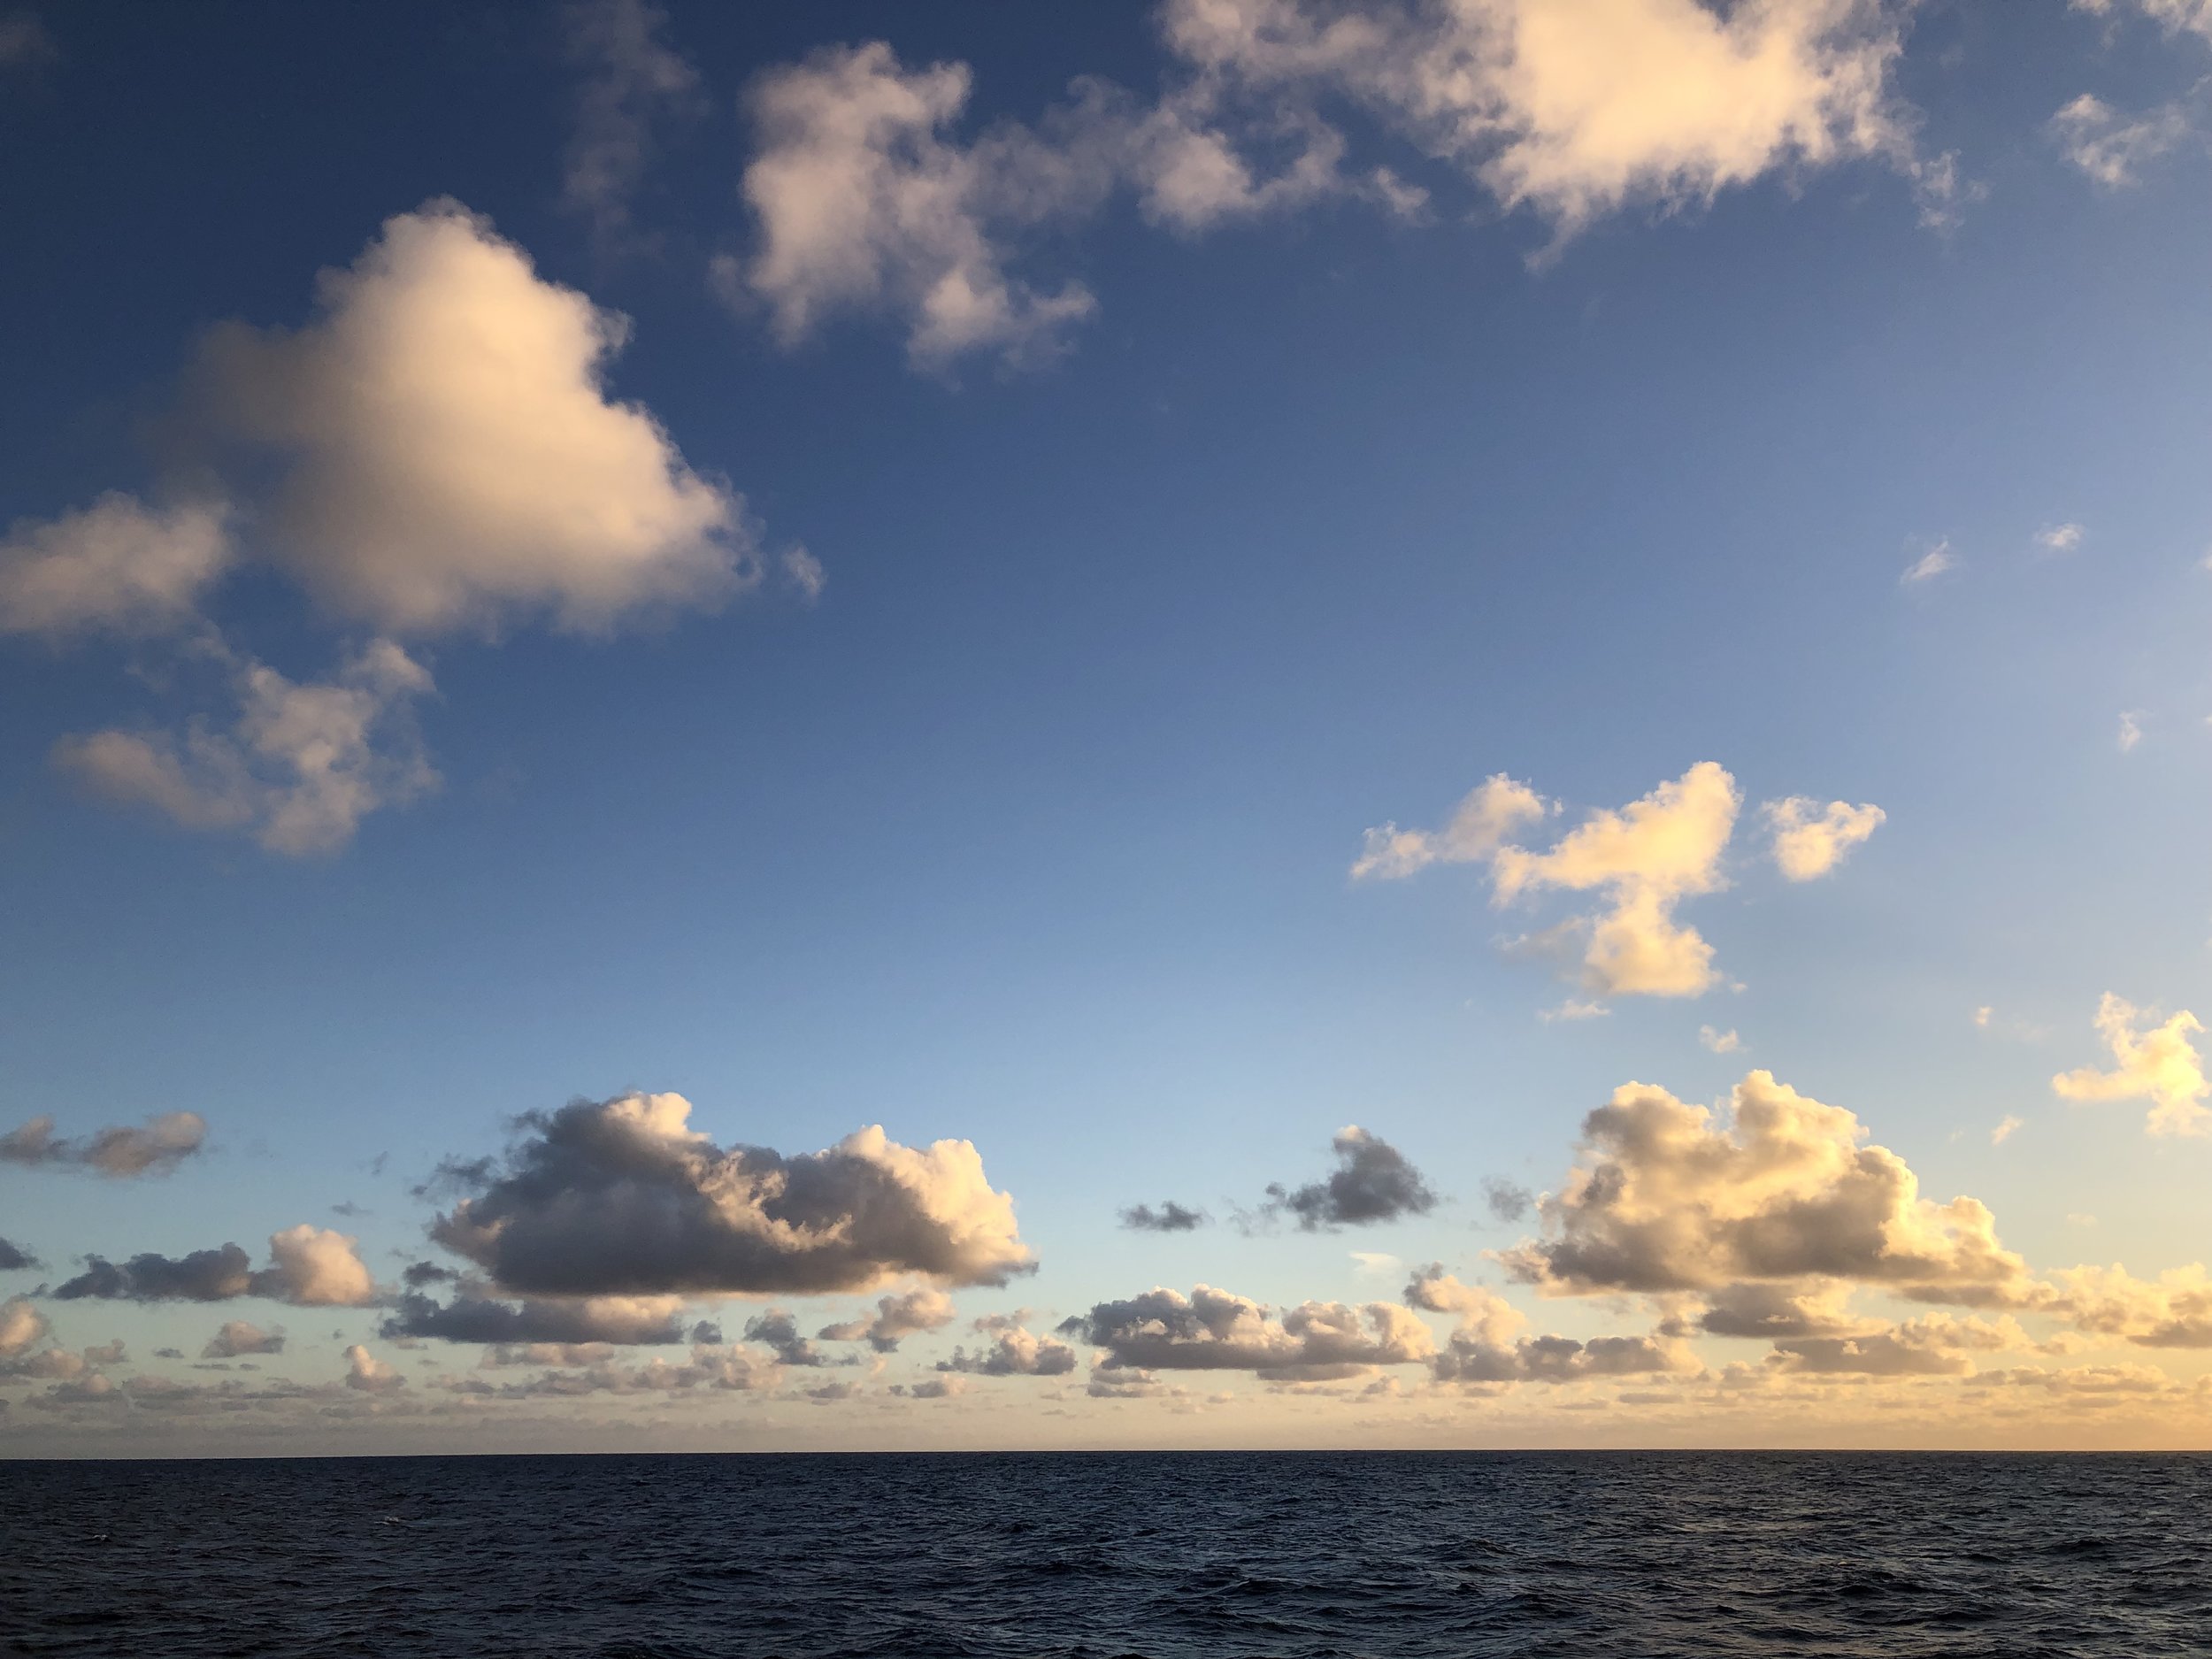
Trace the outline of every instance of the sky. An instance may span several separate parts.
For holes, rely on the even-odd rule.
[[[2203,1070],[2212,793],[2212,11],[2200,0],[1178,0],[1132,7],[263,4],[160,9],[87,1],[0,12],[0,1455],[942,1447],[2212,1446],[2212,1087]]]

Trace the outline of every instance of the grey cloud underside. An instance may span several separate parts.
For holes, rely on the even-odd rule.
[[[684,1342],[689,1335],[678,1310],[656,1307],[643,1309],[579,1301],[530,1299],[516,1303],[459,1293],[443,1305],[419,1293],[403,1294],[395,1312],[381,1323],[382,1338],[429,1338],[456,1342],[516,1345],[606,1343],[626,1346],[671,1345]]]
[[[1391,1303],[1347,1304],[1309,1302],[1274,1318],[1258,1302],[1201,1285],[1187,1297],[1173,1290],[1157,1289],[1125,1300],[1095,1304],[1087,1314],[1063,1324],[1062,1332],[1079,1334],[1108,1352],[1102,1369],[1111,1371],[1248,1371],[1270,1382],[1335,1381],[1365,1373],[1370,1367],[1426,1362],[1436,1355],[1432,1336],[1410,1310]]]
[[[745,1340],[757,1342],[772,1350],[780,1363],[793,1367],[818,1367],[835,1363],[801,1334],[793,1316],[782,1310],[771,1310],[749,1320],[744,1328]]]
[[[938,1371],[992,1376],[1053,1376],[1068,1374],[1075,1369],[1078,1357],[1074,1349],[1064,1343],[1036,1336],[1025,1330],[1017,1327],[999,1331],[990,1347],[970,1355],[964,1347],[956,1347],[952,1357],[937,1364]]]
[[[1340,1166],[1325,1179],[1289,1190],[1279,1184],[1271,1186],[1263,1214],[1288,1214],[1303,1231],[1319,1231],[1349,1225],[1374,1225],[1430,1212],[1438,1202],[1436,1194],[1413,1164],[1391,1144],[1355,1125],[1338,1134],[1332,1142]]]
[[[1695,1368],[1680,1351],[1647,1336],[1601,1337],[1585,1342],[1553,1334],[1523,1339],[1509,1345],[1487,1342],[1456,1333],[1432,1364],[1439,1381],[1468,1383],[1568,1382],[1600,1378],[1663,1373]]]
[[[1533,1194],[1526,1188],[1502,1179],[1490,1178],[1483,1182],[1485,1205],[1491,1217],[1497,1221],[1508,1223],[1520,1220],[1528,1213],[1535,1202]]]
[[[501,1165],[465,1175],[480,1187],[432,1225],[434,1240],[487,1271],[501,1289],[519,1294],[812,1294],[867,1289],[892,1274],[912,1273],[952,1285],[1000,1285],[1034,1268],[1013,1232],[1010,1201],[989,1192],[972,1147],[947,1141],[917,1154],[866,1130],[825,1151],[790,1156],[744,1144],[725,1150],[680,1127],[688,1104],[662,1096],[580,1102],[520,1119],[522,1136]]]
[[[35,1255],[4,1238],[0,1238],[0,1271],[27,1271],[39,1269],[43,1264]]]
[[[205,1134],[205,1122],[194,1112],[176,1112],[153,1118],[143,1126],[111,1125],[101,1128],[81,1141],[54,1135],[52,1117],[36,1116],[0,1138],[0,1162],[28,1167],[79,1168],[115,1179],[167,1174],[201,1151]]]
[[[60,1286],[53,1294],[58,1300],[126,1300],[144,1302],[173,1301],[218,1302],[251,1295],[281,1294],[273,1274],[255,1274],[248,1253],[234,1242],[216,1248],[195,1251],[173,1259],[157,1253],[142,1253],[119,1265],[97,1256],[87,1256],[85,1271]],[[267,1288],[257,1287],[257,1280],[266,1281]]]
[[[1170,1233],[1194,1231],[1206,1225],[1210,1218],[1203,1210],[1188,1208],[1173,1201],[1166,1201],[1156,1208],[1148,1203],[1140,1203],[1122,1210],[1119,1213],[1120,1226],[1130,1230]]]

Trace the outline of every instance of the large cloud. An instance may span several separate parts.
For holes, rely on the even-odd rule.
[[[360,1260],[354,1238],[303,1224],[270,1236],[271,1265],[255,1271],[247,1252],[234,1242],[173,1258],[144,1252],[119,1265],[96,1255],[86,1256],[86,1271],[53,1292],[58,1299],[212,1302],[254,1296],[307,1306],[361,1306],[373,1302],[377,1293],[372,1274]]]
[[[2101,999],[2094,1023],[2116,1062],[2110,1072],[2085,1067],[2055,1076],[2052,1087],[2063,1098],[2088,1102],[2147,1099],[2153,1102],[2146,1125],[2153,1135],[2202,1135],[2212,1132],[2212,1111],[2202,1103],[2212,1089],[2192,1036],[2204,1028],[2185,1009],[2154,1025],[2156,1017],[2108,992]]]
[[[670,1345],[687,1340],[680,1296],[609,1296],[529,1299],[516,1304],[463,1291],[443,1304],[420,1294],[406,1293],[380,1328],[383,1338],[428,1338],[457,1342],[511,1345]]]
[[[56,762],[112,800],[156,809],[188,828],[249,830],[265,849],[295,856],[333,851],[349,840],[362,818],[381,808],[407,804],[436,787],[441,780],[424,754],[411,718],[411,703],[435,690],[427,671],[390,640],[377,640],[348,657],[331,681],[296,683],[265,664],[211,646],[224,664],[237,708],[227,731],[196,719],[180,739],[165,732],[111,729],[63,739],[55,749]]]
[[[201,1151],[207,1125],[197,1114],[180,1110],[151,1118],[143,1127],[112,1125],[100,1128],[81,1141],[53,1135],[54,1119],[47,1114],[34,1118],[0,1138],[0,1162],[32,1166],[80,1167],[115,1178],[169,1174],[183,1161]]]
[[[2067,1316],[2078,1329],[2093,1335],[2119,1338],[2137,1346],[2164,1348],[2212,1348],[2212,1277],[2200,1263],[2168,1271],[2154,1280],[2138,1279],[2116,1263],[2109,1268],[2079,1267],[2053,1274],[2052,1310]]]
[[[674,1094],[582,1101],[524,1118],[525,1134],[499,1168],[485,1171],[480,1190],[434,1223],[434,1239],[488,1271],[503,1290],[529,1295],[813,1294],[860,1291],[909,1272],[947,1285],[1000,1285],[1033,1266],[1030,1250],[1019,1240],[1011,1197],[991,1188],[972,1143],[944,1140],[919,1150],[888,1141],[879,1127],[863,1128],[826,1151],[791,1156],[742,1144],[726,1150],[687,1125],[691,1103]]]
[[[1919,1196],[1917,1178],[1894,1152],[1862,1143],[1867,1133],[1852,1113],[1801,1094],[1755,1070],[1733,1089],[1728,1122],[1656,1087],[1629,1083],[1585,1120],[1582,1159],[1545,1212],[1551,1237],[1524,1244],[1503,1257],[1517,1277],[1555,1294],[1713,1290],[1741,1281],[1835,1279],[1881,1285],[1915,1300],[1972,1304],[2016,1304],[2031,1294],[2024,1261],[1999,1243],[1990,1210],[1969,1196],[1939,1206]]]
[[[736,497],[692,472],[650,412],[607,396],[604,365],[626,338],[626,320],[535,274],[528,257],[457,203],[439,200],[390,219],[352,267],[320,277],[318,318],[296,333],[226,325],[204,342],[199,382],[210,420],[279,458],[280,472],[258,544],[336,615],[396,632],[492,626],[513,615],[543,613],[565,628],[600,632],[635,611],[715,603],[741,586],[741,561],[750,555]]]
[[[1391,1221],[1431,1211],[1438,1200],[1420,1172],[1394,1147],[1356,1125],[1340,1130],[1332,1141],[1339,1166],[1323,1180],[1289,1189],[1279,1184],[1270,1186],[1267,1211],[1291,1214],[1302,1230],[1312,1231]]]
[[[1105,1370],[1250,1370],[1266,1381],[1291,1382],[1333,1380],[1363,1373],[1371,1367],[1425,1362],[1437,1352],[1427,1327],[1409,1310],[1394,1303],[1373,1302],[1360,1306],[1310,1301],[1274,1317],[1263,1304],[1200,1284],[1187,1297],[1174,1289],[1158,1288],[1127,1300],[1102,1302],[1063,1327],[1106,1349]]]

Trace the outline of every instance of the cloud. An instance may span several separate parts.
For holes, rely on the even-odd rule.
[[[53,1136],[53,1118],[49,1115],[35,1117],[0,1138],[0,1162],[31,1166],[56,1166],[88,1169],[111,1178],[130,1178],[147,1174],[165,1175],[201,1150],[207,1125],[196,1113],[180,1111],[152,1117],[142,1129],[119,1125],[100,1128],[82,1141]]]
[[[55,749],[56,763],[112,800],[156,809],[188,828],[247,829],[270,851],[296,856],[332,852],[349,841],[363,817],[382,808],[405,805],[436,787],[440,780],[423,753],[411,718],[411,703],[434,690],[429,673],[396,644],[378,639],[346,661],[333,681],[296,683],[263,664],[223,652],[239,711],[227,732],[195,719],[180,740],[169,733],[112,730],[63,738]]]
[[[27,1298],[18,1295],[0,1302],[0,1360],[15,1358],[45,1339],[50,1328],[46,1318]]]
[[[1443,1350],[1431,1357],[1432,1371],[1439,1381],[1471,1385],[1532,1382],[1557,1384],[1601,1378],[1701,1370],[1698,1361],[1676,1341],[1644,1337],[1601,1337],[1586,1342],[1554,1335],[1528,1338],[1517,1334],[1526,1322],[1524,1315],[1485,1287],[1466,1285],[1433,1264],[1417,1271],[1405,1288],[1406,1302],[1416,1309],[1456,1314],[1459,1319]]]
[[[1738,1033],[1732,1027],[1724,1033],[1709,1025],[1700,1026],[1699,1040],[1701,1047],[1717,1055],[1734,1053],[1742,1050],[1743,1045]]]
[[[1289,1190],[1279,1183],[1267,1187],[1270,1201],[1262,1213],[1289,1213],[1302,1230],[1310,1232],[1393,1221],[1429,1212],[1437,1203],[1437,1195],[1409,1161],[1392,1145],[1356,1125],[1340,1130],[1332,1141],[1339,1166],[1324,1179]]]
[[[1210,1218],[1203,1210],[1191,1209],[1173,1201],[1164,1201],[1156,1210],[1149,1203],[1141,1203],[1119,1210],[1119,1223],[1124,1229],[1166,1233],[1194,1231],[1207,1225]]]
[[[1375,1366],[1425,1362],[1436,1353],[1432,1335],[1409,1310],[1392,1303],[1371,1302],[1360,1307],[1309,1301],[1274,1317],[1264,1305],[1201,1284],[1188,1295],[1161,1287],[1128,1300],[1099,1303],[1067,1326],[1106,1350],[1105,1370],[1244,1370],[1272,1382],[1340,1381]]]
[[[2131,752],[2140,743],[2143,734],[2141,722],[2145,714],[2140,710],[2123,711],[2119,718],[2116,745],[2122,754]]]
[[[0,1271],[30,1271],[40,1268],[43,1264],[34,1254],[4,1238],[0,1238]]]
[[[2052,553],[2067,553],[2076,550],[2080,545],[2085,534],[2085,527],[2078,522],[2065,522],[2045,526],[2036,534],[2035,540],[2040,547]]]
[[[2202,1135],[2212,1132],[2212,1112],[2202,1102],[2212,1091],[2191,1035],[2205,1029],[2191,1012],[2183,1010],[2157,1025],[2155,1011],[2140,1010],[2115,994],[2106,993],[2101,1000],[2094,1024],[2116,1064],[2110,1072],[2085,1067],[2054,1076],[2052,1087],[2064,1099],[2084,1102],[2147,1099],[2154,1102],[2146,1120],[2152,1135]]]
[[[828,1357],[801,1335],[793,1317],[785,1310],[772,1308],[749,1319],[743,1332],[748,1340],[759,1342],[771,1350],[780,1363],[797,1367],[817,1367],[831,1363]]]
[[[947,1285],[999,1285],[1033,1267],[1032,1254],[1018,1238],[1011,1197],[991,1188],[972,1143],[946,1140],[918,1150],[889,1141],[879,1126],[862,1129],[825,1151],[790,1156],[742,1144],[726,1150],[687,1125],[692,1106],[680,1095],[662,1093],[580,1102],[522,1118],[523,1137],[474,1194],[436,1219],[434,1240],[488,1271],[502,1289],[526,1294],[809,1294],[861,1291],[909,1272]]]
[[[2192,135],[2190,113],[2179,104],[2170,104],[2130,119],[2086,92],[2067,104],[2052,117],[2048,127],[2069,160],[2096,183],[2108,189],[2126,188],[2139,183],[2141,166],[2177,148]],[[2072,539],[2062,543],[2050,541],[2047,531],[2038,540],[2055,550],[2069,550],[2079,540],[2080,526],[2058,526],[2057,534],[2072,533]]]
[[[786,580],[804,603],[810,605],[818,602],[827,585],[827,573],[822,562],[803,546],[793,546],[783,550],[780,557]]]
[[[35,13],[25,9],[0,14],[0,69],[24,66],[51,61],[59,55],[52,37]]]
[[[372,1394],[386,1394],[396,1391],[406,1386],[406,1379],[390,1363],[378,1359],[365,1347],[356,1344],[344,1350],[349,1368],[345,1382],[349,1388]]]
[[[1991,1133],[1990,1139],[1992,1146],[2001,1145],[2024,1125],[2024,1120],[2016,1115],[2007,1114]]]
[[[538,278],[526,255],[458,204],[441,199],[391,219],[351,268],[321,274],[316,319],[296,332],[224,324],[204,340],[196,380],[196,410],[211,427],[275,460],[275,487],[259,511],[259,547],[334,616],[397,634],[481,628],[537,614],[568,630],[601,634],[636,613],[715,605],[758,578],[739,498],[693,472],[649,411],[608,399],[604,367],[627,338],[628,322],[579,293]]]
[[[837,311],[889,308],[907,321],[910,359],[934,367],[967,350],[993,349],[1012,363],[1055,352],[1066,329],[1094,311],[1093,296],[1075,280],[1046,294],[1009,273],[1007,239],[1048,219],[1094,207],[1110,187],[1110,173],[1079,149],[1058,148],[1023,127],[1004,124],[964,146],[948,135],[969,101],[972,74],[964,63],[907,69],[885,42],[829,48],[761,76],[748,96],[758,150],[743,174],[742,192],[759,225],[762,246],[751,258],[718,263],[725,291],[766,303],[778,337],[794,344]]]
[[[631,203],[654,156],[657,125],[697,115],[704,106],[696,70],[662,38],[668,20],[661,8],[638,0],[581,0],[565,8],[562,21],[568,61],[588,72],[577,92],[575,128],[565,154],[562,205],[587,219],[603,245],[620,236],[631,228]]]
[[[230,1359],[245,1356],[279,1353],[283,1350],[286,1339],[281,1328],[266,1331],[244,1320],[231,1320],[224,1323],[202,1348],[202,1359]]]
[[[1695,1327],[1708,1335],[1775,1341],[1861,1334],[1868,1328],[1849,1316],[1847,1308],[1852,1288],[1849,1285],[1749,1282],[1724,1285],[1709,1294]]]
[[[1463,801],[1446,828],[1439,832],[1402,831],[1394,821],[1366,831],[1362,854],[1350,868],[1353,879],[1401,879],[1435,864],[1479,862],[1488,859],[1523,829],[1541,821],[1552,807],[1526,785],[1499,772],[1487,779]]]
[[[1482,1184],[1486,1208],[1493,1219],[1502,1223],[1521,1220],[1535,1202],[1534,1195],[1525,1187],[1499,1178],[1486,1178]]]
[[[45,521],[18,519],[0,544],[0,632],[38,634],[58,640],[96,631],[142,637],[177,631],[194,621],[200,595],[227,569],[234,555],[227,503],[190,503],[155,511],[128,495],[111,492],[89,508]]]
[[[2028,1346],[2025,1336],[2012,1320],[1931,1316],[1874,1332],[1847,1335],[1793,1337],[1776,1341],[1770,1362],[1779,1374],[1878,1377],[1965,1375],[1974,1369],[1967,1350],[1993,1351]]]
[[[2212,6],[2204,0],[2070,0],[2075,9],[2106,17],[2122,10],[2131,10],[2161,25],[2168,32],[2193,31],[2212,42]]]
[[[1068,1374],[1076,1368],[1077,1354],[1068,1344],[1036,1335],[1018,1325],[997,1329],[990,1347],[970,1356],[964,1348],[956,1347],[950,1359],[940,1362],[936,1369],[941,1372],[1004,1376],[1020,1375],[1049,1376]]]
[[[582,1370],[552,1370],[525,1382],[494,1385],[479,1379],[441,1379],[437,1386],[453,1393],[513,1397],[578,1397],[595,1394],[665,1394],[707,1387],[724,1392],[758,1393],[772,1390],[781,1380],[784,1372],[772,1359],[741,1348],[721,1348],[707,1344],[694,1345],[688,1359],[677,1364],[657,1356],[634,1368],[601,1362]]]
[[[2051,1274],[2055,1293],[2050,1310],[2066,1316],[2079,1329],[2093,1335],[2119,1338],[2137,1346],[2176,1349],[2212,1348],[2212,1277],[2200,1263],[2168,1271],[2154,1280],[2138,1279],[2116,1263],[2108,1268],[2080,1267]]]
[[[1947,166],[1913,156],[1908,116],[1894,102],[1887,81],[1900,50],[1900,9],[1859,0],[1778,0],[1721,14],[1688,0],[1619,0],[1564,8],[1505,0],[1348,9],[1297,0],[1171,0],[1163,23],[1171,49],[1204,74],[1296,106],[1338,96],[1364,106],[1432,156],[1463,169],[1509,208],[1527,206],[1551,222],[1562,240],[1602,215],[1640,202],[1671,210],[1709,203],[1723,191],[1776,172],[1801,172],[1856,157],[1884,157],[1932,192],[1945,188]]]
[[[96,1255],[85,1257],[86,1271],[53,1292],[58,1299],[212,1302],[254,1296],[305,1306],[362,1306],[374,1301],[377,1290],[351,1237],[303,1224],[270,1236],[271,1265],[253,1271],[247,1252],[234,1242],[173,1259],[152,1252],[139,1255],[119,1265]]]
[[[1900,579],[1901,586],[1918,586],[1957,568],[1959,562],[1947,539],[1939,541],[1905,570]]]
[[[893,1353],[902,1338],[941,1328],[954,1320],[956,1310],[950,1299],[935,1287],[923,1286],[901,1294],[884,1296],[878,1301],[876,1315],[825,1327],[816,1334],[824,1340],[852,1341],[864,1340],[879,1353]]]
[[[1584,1121],[1583,1158],[1545,1213],[1549,1238],[1527,1242],[1501,1257],[1517,1279],[1555,1294],[1708,1290],[1741,1281],[1827,1278],[1880,1285],[1912,1300],[2001,1306],[2029,1295],[2024,1263],[2000,1244],[1990,1211],[1970,1196],[1940,1206],[1920,1197],[1916,1178],[1901,1157],[1879,1146],[1861,1145],[1867,1133],[1852,1113],[1800,1094],[1763,1071],[1753,1071],[1734,1088],[1726,1122],[1653,1086],[1628,1083]]]
[[[1855,846],[1863,843],[1886,819],[1886,813],[1878,806],[1834,801],[1823,807],[1809,796],[1793,796],[1765,803],[1762,809],[1772,833],[1772,856],[1785,879],[1796,883],[1812,880],[1831,873]]]
[[[519,1346],[542,1344],[650,1346],[680,1344],[685,1339],[681,1299],[674,1296],[604,1296],[573,1298],[532,1298],[515,1304],[462,1291],[443,1305],[416,1292],[404,1294],[380,1328],[383,1339],[426,1338],[458,1342]]]

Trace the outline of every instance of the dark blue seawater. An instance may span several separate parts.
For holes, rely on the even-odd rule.
[[[2212,1456],[1439,1453],[526,1457],[0,1464],[0,1653],[134,1658],[353,1655],[845,1656],[1476,1655],[1985,1655],[1989,1657],[2212,1655]]]

